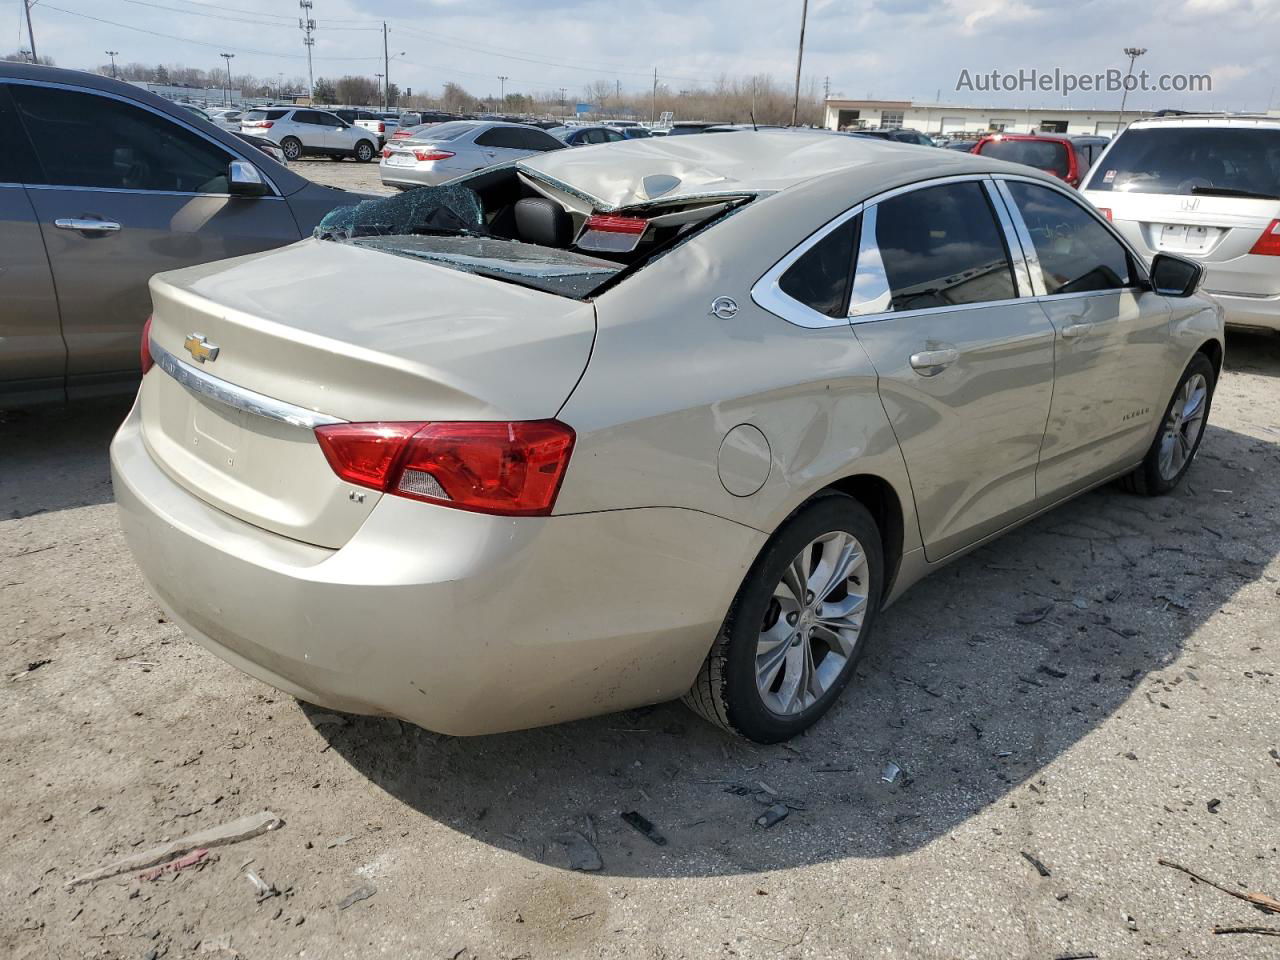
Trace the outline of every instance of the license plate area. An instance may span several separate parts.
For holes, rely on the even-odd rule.
[[[388,159],[388,166],[412,166],[416,163],[416,159],[412,154],[397,153],[391,155]]]
[[[1218,229],[1205,226],[1186,224],[1160,224],[1157,229],[1157,249],[1173,252],[1196,254],[1205,252],[1210,248],[1218,233]]]

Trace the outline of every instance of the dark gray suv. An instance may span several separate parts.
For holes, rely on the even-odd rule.
[[[359,202],[362,196],[310,183],[240,139],[180,107],[126,83],[86,73],[27,64],[0,63],[0,346],[0,408],[134,390],[140,370],[140,333],[151,308],[147,282],[157,272],[268,249],[300,240],[330,209]]]

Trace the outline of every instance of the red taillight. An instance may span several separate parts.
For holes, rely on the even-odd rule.
[[[1113,222],[1113,213],[1111,208],[1103,208],[1099,207],[1098,212],[1102,214],[1109,222]]]
[[[1280,219],[1275,219],[1268,225],[1249,252],[1251,255],[1280,256]]]
[[[140,361],[142,374],[146,374],[154,365],[154,361],[150,349],[150,335],[153,317],[149,315],[143,326],[140,348]]]
[[[391,156],[391,152],[388,148],[384,148],[381,154],[383,158],[388,158]]]
[[[441,150],[414,150],[413,152],[416,159],[420,162],[436,161],[451,158],[456,155],[452,152]]]
[[[612,233],[633,234],[643,234],[649,225],[646,218],[608,215],[592,215],[587,218],[586,229]]]
[[[267,120],[269,121],[262,121],[253,125],[265,129],[272,128],[274,121]]]
[[[505,422],[432,422],[339,424],[315,428],[316,437],[333,471],[346,482],[405,497],[476,512],[513,516],[545,516],[551,512],[574,445],[575,431],[557,420]]]
[[[378,122],[377,133],[385,133],[385,122]]]

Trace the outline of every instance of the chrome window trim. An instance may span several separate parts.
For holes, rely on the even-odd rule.
[[[180,384],[192,392],[231,408],[274,421],[310,429],[320,426],[348,422],[264,395],[213,376],[186,363],[160,346],[152,339],[149,345],[152,359],[158,367]]]
[[[1034,283],[1038,283],[1037,300],[1074,299],[1089,296],[1127,292],[1139,292],[1150,287],[1149,275],[1144,259],[1121,233],[1088,201],[1083,199],[1083,194],[1073,189],[1033,177],[1010,174],[1001,174],[994,177],[1014,221],[1020,237],[1024,237],[1030,252],[1027,257],[1029,265],[1035,263],[1031,272]],[[1129,255],[1131,268],[1135,275],[1127,286],[1094,291],[1075,292],[1066,294],[1048,294],[1043,281],[1042,269],[1028,230],[1014,199],[1007,186],[1010,181],[1029,183],[1057,192],[1083,210],[1111,236],[1116,240]]]
[[[55,190],[135,195],[225,199],[244,199],[282,201],[286,198],[277,195],[249,197],[227,193],[170,191],[106,187],[92,187],[72,185],[40,184],[20,184],[29,190]],[[267,180],[266,174],[262,174],[264,181]]]
[[[859,203],[825,224],[789,252],[754,284],[749,294],[756,305],[788,322],[805,328],[819,329],[849,324],[849,317],[832,317],[817,311],[781,291],[780,280],[789,268],[830,233],[863,212],[864,204]]]
[[[993,180],[1009,215],[1024,255],[1034,296],[1038,299],[1046,297],[1046,289],[1043,277],[1043,270],[1038,257],[1038,253],[1025,223],[1004,178],[996,176]],[[1038,183],[1043,182],[1027,178],[1029,182]]]
[[[1000,225],[1013,268],[1015,283],[1019,298],[1034,297],[1035,293],[1028,264],[1027,252],[1015,227],[1003,195],[994,179],[987,179],[983,184],[990,204]]]
[[[103,97],[133,106],[177,125],[230,154],[234,157],[250,163],[254,162],[250,156],[190,125],[182,118],[172,116],[140,101],[116,94],[72,84],[44,80],[19,78],[3,78],[0,82],[5,84],[44,87]],[[82,187],[66,184],[23,184],[30,188],[77,189],[101,190],[118,192],[196,196],[230,197],[232,194],[200,193],[188,193],[165,191],[128,190],[120,188]],[[270,199],[283,199],[282,193],[270,176],[260,168],[260,173],[275,195]],[[269,199],[264,197],[246,199]]]
[[[825,224],[794,248],[756,282],[750,290],[751,299],[763,309],[794,325],[809,328],[826,328],[847,323],[851,325],[919,315],[994,307],[1036,298],[1033,286],[1023,288],[1019,275],[1019,255],[1023,256],[1022,268],[1033,278],[1036,274],[1025,262],[1021,236],[1017,248],[1010,241],[1006,225],[1000,217],[1000,204],[991,203],[997,226],[1003,233],[1015,280],[1016,298],[898,311],[887,311],[835,318],[820,313],[782,292],[778,284],[782,274],[797,260],[832,231],[854,216],[866,212],[858,242],[858,261],[874,248],[874,240],[864,242],[868,222],[874,221],[875,209],[881,202],[913,191],[963,182],[980,182],[990,202],[993,174],[983,173],[942,176],[893,188],[866,199]],[[854,285],[857,280],[855,263]]]

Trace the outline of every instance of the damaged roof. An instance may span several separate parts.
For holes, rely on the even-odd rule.
[[[888,169],[918,168],[921,173],[936,170],[941,175],[991,171],[993,164],[967,154],[824,132],[793,130],[748,130],[739,132],[641,139],[543,153],[522,159],[515,165],[527,175],[581,196],[599,210],[610,211],[659,201],[664,204],[707,197],[775,192],[824,175],[861,169],[871,181]]]

